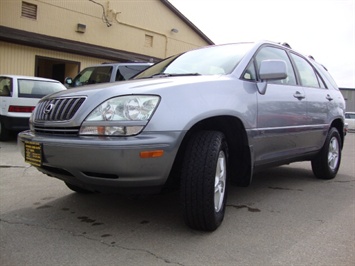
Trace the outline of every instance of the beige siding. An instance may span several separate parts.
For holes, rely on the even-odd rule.
[[[73,61],[77,62],[81,62],[81,69],[91,65],[104,63],[106,59],[101,59],[81,56],[67,53],[60,52],[50,51],[43,49],[30,47],[19,45],[11,44],[4,42],[0,42],[0,74],[9,74],[26,75],[33,76],[35,73],[35,57],[38,56],[51,58],[55,59]],[[72,76],[77,73],[67,73],[67,76]]]
[[[194,48],[207,45],[206,41],[198,35],[184,22],[162,3],[158,0],[128,0],[95,1],[104,5],[106,10],[106,15],[112,26],[108,28],[102,20],[102,7],[87,0],[77,0],[73,1],[63,0],[26,0],[26,2],[37,5],[38,9],[37,20],[21,17],[21,0],[0,0],[0,25],[55,37],[73,40],[146,55],[154,57],[162,58]],[[149,47],[145,46],[146,34],[153,36],[153,46]],[[81,33],[75,32],[78,23],[86,25],[86,33]],[[172,27],[178,29],[178,33],[171,32]]]

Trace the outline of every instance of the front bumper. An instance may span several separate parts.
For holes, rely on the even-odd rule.
[[[37,167],[39,171],[62,180],[69,183],[91,191],[108,192],[144,192],[151,190],[151,192],[158,192],[164,185],[168,177],[184,134],[181,132],[165,132],[143,133],[138,136],[132,137],[64,137],[40,135],[36,135],[29,131],[23,131],[18,136],[18,144],[22,154],[25,158],[25,149],[24,144],[26,141],[38,143],[42,144],[42,163],[41,167]],[[163,150],[163,156],[152,158],[141,158],[140,153],[144,151],[151,151],[153,150]]]

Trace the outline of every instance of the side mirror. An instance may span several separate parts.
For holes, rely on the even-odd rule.
[[[263,95],[265,94],[267,85],[267,81],[272,80],[279,80],[287,78],[287,67],[285,61],[281,60],[265,60],[261,62],[259,72],[259,76],[262,81],[263,82],[258,83],[257,85],[259,93]]]
[[[65,83],[69,85],[72,85],[73,81],[72,78],[68,77],[66,78],[65,79]]]

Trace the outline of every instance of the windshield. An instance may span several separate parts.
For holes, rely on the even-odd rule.
[[[92,84],[109,82],[113,67],[111,66],[101,66],[99,67],[90,67],[86,68],[81,72],[74,78],[72,86],[74,87]]]
[[[252,43],[242,43],[238,44],[216,46],[212,46],[187,52],[182,54],[171,57],[156,64],[138,75],[133,79],[147,78],[159,75],[169,76],[198,75],[221,75],[230,74],[238,64],[245,54],[251,47]]]

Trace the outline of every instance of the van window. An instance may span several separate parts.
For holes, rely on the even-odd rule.
[[[73,81],[75,87],[78,86],[101,83],[110,82],[110,79],[113,67],[111,66],[103,66],[101,67],[92,67],[86,68],[81,72],[77,75]]]

